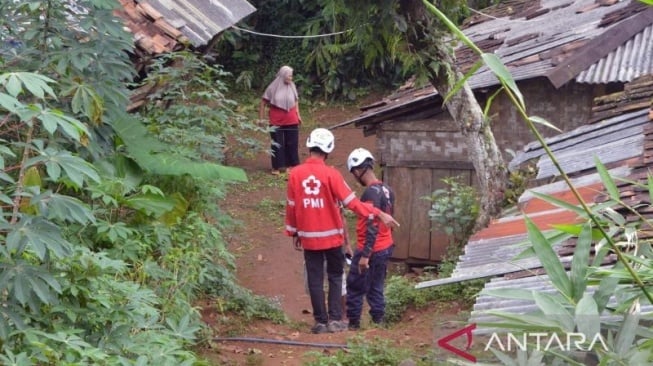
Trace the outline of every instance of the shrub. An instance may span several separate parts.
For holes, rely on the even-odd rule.
[[[447,188],[435,190],[431,195],[422,198],[431,201],[431,208],[428,213],[431,220],[435,222],[437,229],[441,230],[449,236],[449,244],[458,243],[465,243],[473,229],[479,212],[479,201],[477,191],[472,187],[461,183],[461,177],[448,177],[442,179]]]

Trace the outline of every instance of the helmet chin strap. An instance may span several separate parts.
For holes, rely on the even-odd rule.
[[[359,183],[363,186],[365,186],[365,184],[362,179],[362,178],[367,172],[370,168],[368,167],[364,167],[361,174],[359,175],[353,174],[356,179],[357,179],[358,183]]]

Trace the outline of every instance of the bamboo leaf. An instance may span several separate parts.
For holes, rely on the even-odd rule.
[[[478,323],[481,324],[486,324],[488,327],[492,327],[508,329],[531,330],[536,330],[541,331],[545,330],[558,331],[562,330],[558,322],[536,314],[517,314],[500,311],[494,311],[490,310],[483,313],[483,314],[492,315],[509,320],[511,322],[501,322],[501,321],[489,323]]]
[[[563,131],[545,119],[541,117],[535,116],[530,116],[528,117],[531,122],[539,124],[545,126],[561,133],[563,132]]]
[[[589,257],[592,241],[592,228],[591,224],[587,223],[583,226],[577,241],[571,265],[571,279],[573,291],[572,299],[576,302],[581,299],[586,289],[587,283],[586,277],[589,264]]]
[[[512,75],[505,65],[501,61],[497,55],[492,53],[482,53],[481,57],[490,70],[496,75],[499,80],[513,92],[519,103],[522,110],[525,109],[525,105],[522,93],[520,91]]]
[[[572,288],[571,283],[557,255],[541,232],[533,222],[527,217],[525,217],[527,229],[528,229],[528,237],[541,263],[553,285],[567,298],[572,298]]]
[[[616,201],[620,201],[620,194],[618,189],[614,181],[610,175],[606,168],[596,156],[595,161],[596,168],[607,191],[611,198]]]
[[[637,332],[637,328],[639,324],[639,320],[641,316],[640,305],[638,300],[635,300],[626,314],[624,314],[624,319],[616,336],[614,350],[617,355],[623,357],[636,345],[633,344]]]
[[[455,83],[455,84],[447,94],[443,100],[443,104],[446,105],[449,99],[454,95],[461,89],[462,89],[467,80],[472,77],[477,70],[483,65],[481,61],[477,61],[463,77]]]
[[[504,90],[504,87],[502,86],[496,90],[488,99],[484,108],[483,113],[484,116],[488,117],[489,111],[494,99]]]
[[[587,339],[593,339],[600,331],[601,323],[599,315],[598,306],[591,293],[585,293],[576,306],[575,313],[575,322],[579,332],[583,333]]]
[[[582,208],[565,201],[546,194],[541,193],[533,191],[532,194],[538,198],[544,201],[552,204],[559,207],[575,212],[582,217],[587,217],[587,213]]]
[[[535,291],[533,291],[533,297],[537,306],[542,312],[547,319],[557,322],[560,328],[566,331],[573,331],[574,320],[572,315],[558,299],[548,294]]]
[[[548,231],[544,234],[547,241],[553,246],[573,236],[573,234],[561,231]],[[529,258],[537,256],[532,246],[529,242],[525,240],[523,245],[528,245],[528,247],[511,259],[514,261],[521,259]],[[554,224],[553,227],[557,227]]]
[[[508,355],[490,346],[489,350],[498,358],[502,365],[507,366],[517,366],[518,364]]]
[[[617,288],[619,284],[619,279],[615,277],[606,277],[601,280],[598,288],[592,296],[600,313],[606,308],[606,307],[612,296]]]
[[[482,52],[471,39],[468,38],[455,24],[443,13],[431,3],[426,0],[422,0],[427,9],[437,17],[453,34],[456,38],[460,40],[476,53],[480,55]]]

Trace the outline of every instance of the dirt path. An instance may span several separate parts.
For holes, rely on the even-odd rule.
[[[222,365],[242,365],[287,366],[302,365],[307,359],[306,352],[336,352],[328,345],[345,345],[348,339],[361,335],[369,340],[378,337],[392,340],[397,347],[419,347],[436,349],[437,334],[450,332],[452,327],[447,321],[458,317],[455,311],[444,316],[448,311],[426,311],[405,316],[405,320],[389,329],[365,329],[359,332],[313,335],[308,331],[313,324],[309,297],[304,289],[302,266],[302,253],[293,249],[290,238],[283,234],[283,225],[286,182],[282,177],[276,177],[269,174],[269,157],[260,155],[253,159],[231,163],[245,169],[251,182],[232,190],[219,206],[242,224],[236,231],[228,235],[230,250],[237,258],[237,277],[240,284],[255,293],[278,301],[286,315],[291,321],[289,325],[280,325],[269,322],[242,322],[235,330],[232,325],[228,331],[220,327],[219,312],[205,310],[206,319],[220,337],[245,337],[277,342],[281,344],[235,341],[218,342],[204,355]],[[349,127],[335,130],[336,148],[326,161],[341,171],[353,189],[359,189],[346,171],[345,160],[350,151],[357,147],[365,147],[375,152],[375,137],[363,137],[361,130]],[[357,114],[356,109],[348,110],[325,111],[314,115],[315,120],[322,121],[319,127],[327,127]],[[324,346],[313,347],[283,344],[289,342],[316,343]],[[300,132],[300,146],[304,142],[310,127]],[[305,159],[307,155],[306,149],[300,148],[300,159]],[[206,310],[214,308],[214,304],[207,304]]]

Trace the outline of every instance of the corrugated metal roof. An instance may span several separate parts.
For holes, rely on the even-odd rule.
[[[467,19],[463,31],[483,52],[497,54],[517,81],[546,76],[555,87],[560,87],[594,64],[599,63],[611,53],[619,54],[619,66],[613,61],[609,68],[614,69],[623,67],[627,63],[638,65],[635,69],[642,71],[653,63],[650,50],[650,28],[653,23],[653,8],[637,1],[626,1],[608,0],[599,4],[593,0],[508,0],[483,10],[481,14],[475,15]],[[407,88],[376,103],[371,107],[364,107],[362,115],[333,127],[345,126],[353,123],[373,129],[375,124],[391,119],[402,110],[429,103],[433,107],[433,101],[439,98],[437,91],[431,85],[421,88]],[[467,81],[472,90],[498,85],[499,81],[487,67],[483,66]],[[466,45],[456,49],[456,58],[459,68],[466,71],[479,59]],[[602,82],[617,82],[624,78],[619,74],[600,72],[603,78]],[[598,75],[596,71],[587,75]]]
[[[136,46],[150,54],[156,54],[174,51],[185,43],[189,43],[196,47],[207,44],[215,35],[228,28],[256,10],[253,6],[244,0],[120,0],[122,8],[117,10],[116,14],[124,20],[126,25],[134,35]]]
[[[217,34],[228,28],[256,10],[251,4],[244,0],[145,0],[140,3],[150,4],[154,8],[171,24],[182,32],[191,42],[196,47],[207,43]]]
[[[618,161],[622,161],[634,156],[638,156],[641,152],[644,139],[642,132],[645,125],[649,123],[648,116],[648,111],[644,109],[607,119],[599,123],[583,126],[572,131],[546,140],[556,156],[565,172],[577,172],[594,168],[594,158],[598,157],[605,165]],[[526,151],[519,152],[509,164],[509,169],[513,170],[524,162],[533,158],[541,156],[537,164],[538,170],[537,179],[551,178],[560,175],[550,159],[546,156],[542,156],[544,152],[539,143],[529,146]]]
[[[606,201],[600,177],[594,166],[594,157],[599,156],[604,164],[611,167],[610,176],[626,178],[624,182],[618,184],[622,201],[627,202],[645,217],[650,218],[653,214],[647,205],[638,205],[650,201],[647,190],[630,182],[639,182],[645,188],[648,174],[653,162],[653,75],[636,80],[627,86],[625,91],[611,96],[609,108],[619,114],[605,119],[547,139],[547,144],[562,164],[584,201],[591,205]],[[563,222],[570,223],[578,219],[568,211],[563,211],[537,198],[533,192],[545,193],[570,204],[578,204],[565,182],[551,182],[558,175],[549,166],[550,162],[539,143],[531,143],[509,164],[514,169],[527,162],[537,161],[541,171],[533,182],[535,187],[529,189],[519,198],[519,212],[505,214],[471,237],[450,278],[428,281],[418,284],[418,288],[433,286],[479,278],[495,277],[485,285],[485,289],[516,288],[551,293],[556,292],[536,257],[513,259],[529,245],[524,220],[526,214],[546,234],[547,226]],[[490,310],[518,314],[527,313],[537,309],[532,301],[506,299],[486,295],[482,293],[477,299],[469,321],[475,323],[491,322],[498,319],[486,311]],[[554,247],[563,265],[570,263],[575,245],[575,239],[569,239],[558,244]],[[615,207],[629,222],[639,219],[631,210]],[[639,231],[639,240],[645,240],[653,236],[651,232]],[[602,264],[607,265],[615,262],[615,256],[608,256]],[[647,305],[645,311],[653,311],[653,306]]]
[[[629,82],[642,75],[653,74],[653,25],[647,27],[633,38],[591,66],[586,70],[581,72],[576,78],[576,82],[583,83],[603,84],[616,81],[621,82]]]

